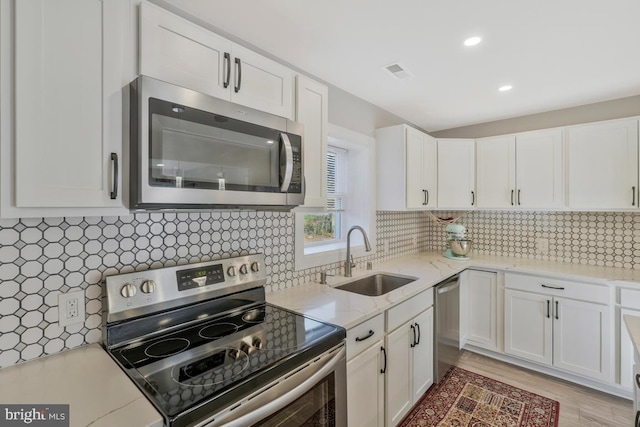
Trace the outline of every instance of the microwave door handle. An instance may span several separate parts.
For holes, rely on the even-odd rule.
[[[283,142],[284,149],[286,162],[285,165],[285,172],[283,180],[281,186],[281,192],[287,192],[289,188],[291,182],[293,171],[293,155],[291,143],[289,138],[286,133],[281,133],[281,137]]]

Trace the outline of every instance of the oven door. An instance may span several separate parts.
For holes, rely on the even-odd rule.
[[[346,349],[344,345],[330,351],[294,374],[283,378],[255,393],[221,413],[216,415],[214,419],[199,425],[209,427],[222,426],[229,427],[266,426],[309,427],[321,425],[328,427],[347,427],[346,366]]]

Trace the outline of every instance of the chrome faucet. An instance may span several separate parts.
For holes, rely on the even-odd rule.
[[[344,266],[345,272],[344,277],[352,277],[351,271],[355,266],[356,264],[352,262],[352,257],[350,251],[350,238],[351,232],[357,229],[362,233],[364,240],[365,245],[365,249],[367,252],[371,251],[371,248],[369,240],[365,231],[362,227],[355,225],[350,228],[347,234],[347,247],[346,260]]]

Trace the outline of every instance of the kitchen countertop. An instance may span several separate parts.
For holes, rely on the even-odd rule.
[[[271,303],[317,319],[338,325],[348,329],[423,291],[428,289],[445,279],[468,268],[499,270],[510,272],[553,276],[559,279],[584,281],[603,284],[607,283],[640,287],[640,270],[635,270],[510,257],[479,255],[473,255],[469,261],[457,261],[443,257],[440,252],[426,252],[395,259],[374,265],[374,270],[370,271],[355,268],[352,278],[336,277],[328,277],[328,285],[321,285],[317,282],[305,284],[268,294],[267,301]],[[381,296],[371,297],[334,289],[334,287],[352,280],[377,272],[384,272],[417,277],[416,281]]]
[[[114,426],[163,426],[163,418],[99,344],[91,344],[64,352],[44,357],[0,370],[0,404],[69,404],[69,418],[71,426],[109,427]]]

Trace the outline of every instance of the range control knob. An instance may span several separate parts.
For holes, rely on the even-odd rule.
[[[152,280],[147,280],[142,283],[141,288],[142,292],[148,294],[155,292],[156,288],[156,282]]]
[[[248,273],[248,268],[247,264],[242,264],[239,269],[240,274],[245,275]]]
[[[251,350],[249,344],[243,342],[240,347],[240,350],[246,354],[248,355],[249,354]]]
[[[132,284],[130,283],[126,283],[121,287],[120,291],[121,295],[125,298],[129,298],[135,296],[137,292],[137,291],[136,287]]]
[[[260,264],[257,262],[252,262],[251,265],[251,270],[252,272],[256,272],[260,271]]]
[[[227,274],[231,277],[235,277],[237,275],[236,268],[235,266],[229,266],[227,270]]]
[[[263,346],[262,340],[259,338],[255,338],[252,344],[256,349],[261,350]]]

